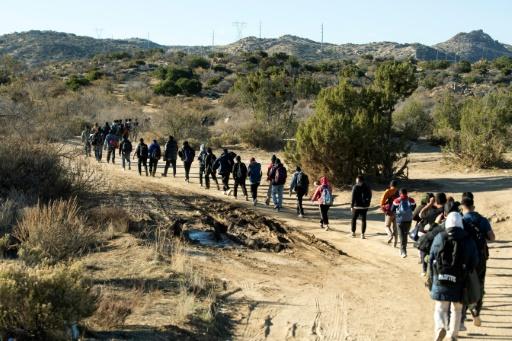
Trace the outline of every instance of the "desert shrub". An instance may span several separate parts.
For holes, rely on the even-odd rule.
[[[69,267],[61,266],[50,268],[39,268],[33,269],[17,264],[2,263],[0,267],[0,339],[11,337],[21,340],[66,340],[70,338],[66,335],[72,323],[78,323],[94,313],[96,302],[96,295],[92,292],[90,287],[82,278],[82,270],[76,266]]]
[[[189,79],[193,78],[194,75],[191,69],[187,68],[183,68],[174,66],[175,67],[170,67],[167,69],[166,78],[171,80],[176,81],[182,78]]]
[[[458,130],[460,130],[460,113],[461,107],[454,96],[450,94],[445,94],[441,101],[435,104],[432,115],[434,124],[433,135],[434,139],[440,142],[445,142],[453,138]]]
[[[90,80],[82,76],[73,75],[66,81],[66,85],[70,90],[75,91],[79,90],[82,87],[90,85]]]
[[[176,82],[170,79],[167,79],[155,85],[154,90],[155,94],[167,96],[174,96],[180,93],[180,89],[176,84]]]
[[[228,69],[225,65],[219,64],[217,64],[213,66],[213,71],[218,72],[232,73],[232,71]]]
[[[321,88],[320,84],[313,78],[309,76],[301,76],[296,80],[295,89],[297,98],[303,99],[314,98],[320,92]]]
[[[454,68],[456,73],[467,73],[471,72],[472,68],[471,63],[468,61],[463,60],[455,64]]]
[[[175,102],[171,101],[164,107],[162,119],[159,125],[165,132],[165,135],[169,134],[172,135],[179,140],[190,140],[190,142],[203,142],[209,139],[209,132],[208,127],[203,125],[202,122],[204,114],[199,111],[189,109],[185,109]]]
[[[93,70],[92,70],[87,73],[85,78],[91,82],[102,78],[104,73],[96,69],[95,69]]]
[[[81,255],[98,242],[99,238],[98,231],[91,227],[86,225],[85,219],[80,213],[76,199],[62,200],[52,201],[45,205],[40,205],[26,209],[21,220],[15,228],[13,234],[21,243],[19,254],[21,259],[30,264],[41,263],[54,264]]]
[[[421,67],[422,65],[425,69],[436,70],[444,70],[448,68],[451,64],[451,62],[446,60],[434,60],[430,61],[426,61],[421,63]]]
[[[438,79],[435,74],[428,74],[420,81],[420,85],[426,88],[427,89],[431,90],[440,84]]]
[[[98,227],[102,229],[106,230],[112,234],[120,233],[124,233],[128,232],[129,228],[130,218],[129,214],[123,209],[119,207],[100,206],[90,209],[87,214],[88,218],[87,220],[90,225]]]
[[[412,100],[405,103],[403,107],[393,113],[393,123],[394,129],[398,131],[404,138],[415,141],[421,137],[429,137],[432,133],[433,128],[432,126],[433,122],[429,113],[426,109],[423,103],[416,100]]]
[[[221,76],[216,76],[211,78],[207,81],[207,85],[210,87],[212,87],[216,85],[222,81],[223,79],[223,77]]]
[[[503,155],[510,143],[510,125],[512,122],[512,95],[505,93],[492,93],[482,98],[467,99],[463,106],[460,115],[460,131],[450,139],[444,150],[469,167],[486,168],[499,165],[503,160]]]
[[[181,78],[176,81],[176,86],[180,89],[180,93],[184,94],[185,95],[193,95],[198,93],[202,90],[202,86],[201,82],[196,79],[191,79]]]
[[[208,145],[213,148],[220,148],[226,146],[235,145],[241,142],[239,136],[231,131],[232,132],[223,132],[222,134],[210,137],[209,142],[208,140]]]
[[[188,66],[193,69],[200,67],[200,68],[207,69],[210,67],[210,63],[206,58],[198,56],[191,56],[188,61]]]
[[[284,145],[284,141],[276,127],[272,127],[261,123],[255,123],[239,129],[239,134],[241,141],[251,146],[256,148],[260,148],[269,151],[276,151],[281,149]]]
[[[121,60],[133,58],[132,57],[131,53],[118,51],[119,52],[113,52],[108,54],[107,57],[108,59],[115,60]]]

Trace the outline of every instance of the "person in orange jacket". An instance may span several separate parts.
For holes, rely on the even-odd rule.
[[[398,183],[396,180],[392,180],[388,189],[387,188],[382,197],[380,202],[380,206],[382,211],[385,215],[385,230],[389,238],[387,243],[390,244],[394,240],[394,247],[398,246],[397,245],[397,227],[395,214],[392,210],[393,201],[399,197]]]

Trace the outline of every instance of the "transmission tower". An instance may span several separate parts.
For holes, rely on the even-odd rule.
[[[323,53],[324,39],[324,25],[322,22],[321,27],[321,53]]]
[[[259,21],[259,39],[262,39],[262,23],[263,22]]]
[[[246,28],[247,24],[248,23],[242,22],[234,22],[232,23],[235,28],[237,33],[238,39],[239,40],[243,38],[243,30]]]

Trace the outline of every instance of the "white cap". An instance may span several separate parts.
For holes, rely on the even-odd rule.
[[[459,228],[463,228],[463,222],[461,214],[457,212],[452,212],[448,214],[448,215],[445,222],[445,229],[457,227]]]

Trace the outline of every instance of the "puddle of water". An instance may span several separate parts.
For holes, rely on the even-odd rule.
[[[215,238],[215,235],[213,231],[193,230],[187,230],[187,236],[189,240],[200,245],[211,247],[223,248],[230,247],[241,247],[231,240],[224,234],[220,235],[220,239]]]

